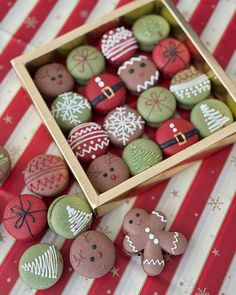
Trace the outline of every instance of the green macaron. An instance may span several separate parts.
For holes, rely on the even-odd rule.
[[[137,109],[140,114],[149,126],[153,127],[157,127],[161,123],[166,120],[170,118],[174,115],[176,108],[176,100],[172,93],[168,90],[162,87],[153,87],[144,91],[138,98],[137,105]]]
[[[24,253],[20,260],[19,265],[19,273],[21,278],[29,288],[36,289],[40,290],[49,288],[58,282],[61,276],[63,271],[63,259],[61,254],[59,250],[53,245],[43,243],[41,244],[37,244],[27,249]]]
[[[60,94],[53,102],[51,107],[51,111],[53,116],[62,130],[67,133],[79,124],[91,121],[92,113],[90,104],[87,99],[83,96],[77,93],[73,92],[65,92],[67,93]]]
[[[48,221],[48,224],[52,231],[63,237],[67,239],[72,239],[76,238],[79,234],[88,229],[92,221],[92,212],[87,202],[81,197],[77,195],[70,195],[66,196],[62,196],[56,199],[52,203],[49,208],[47,217]]]
[[[162,153],[158,145],[152,141],[148,139],[144,139],[143,138],[135,140],[127,145],[123,151],[122,157],[125,161],[129,168],[130,172],[131,175],[135,175],[140,173],[154,165],[158,163],[162,160]]]
[[[211,89],[211,83],[209,77],[205,74],[196,69],[192,65],[190,68],[182,71],[178,73],[173,77],[171,81],[170,90],[175,96],[178,102],[179,106],[185,109],[192,109],[194,105],[200,102],[209,96]]]
[[[157,43],[168,36],[170,31],[170,26],[168,22],[161,16],[155,14],[151,14],[142,17],[137,20],[136,21],[133,26],[132,30],[135,37],[138,40],[140,49],[144,50],[145,51],[152,51]]]
[[[87,45],[83,45],[78,47],[71,51],[67,58],[67,67],[72,76],[74,77],[79,84],[84,85],[93,77],[105,71],[105,59],[100,51],[95,47]]]
[[[206,137],[228,125],[233,122],[233,116],[229,108],[226,104],[219,100],[211,98],[197,104],[192,110],[190,119],[195,128],[197,129],[202,137]]]

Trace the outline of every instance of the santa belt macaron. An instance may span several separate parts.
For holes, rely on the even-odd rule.
[[[159,145],[161,149],[165,149],[176,144],[181,145],[185,144],[187,141],[187,139],[193,137],[193,136],[198,134],[198,130],[195,128],[192,129],[184,133],[180,132],[174,134],[174,138],[171,139]]]
[[[95,106],[101,102],[106,99],[111,99],[115,96],[115,92],[117,91],[124,86],[122,82],[119,82],[112,86],[109,86],[107,85],[100,89],[102,93],[91,101],[92,106]]]

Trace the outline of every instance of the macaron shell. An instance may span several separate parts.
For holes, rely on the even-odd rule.
[[[61,254],[58,249],[54,245],[46,244],[37,244],[27,249],[22,256],[19,263],[19,273],[21,278],[29,288],[36,289],[40,290],[49,288],[54,285],[60,278],[62,274],[63,270],[63,259]]]
[[[23,241],[27,241],[35,239],[43,232],[46,225],[47,219],[47,208],[45,204],[42,200],[35,196],[31,195],[20,195],[8,203],[4,210],[3,217],[3,222],[6,229],[9,234],[17,240]]]
[[[11,162],[9,154],[5,148],[1,146],[0,147],[0,184],[4,182],[4,181],[8,176],[11,169]]]
[[[198,130],[201,136],[202,137],[206,137],[210,135],[228,125],[233,122],[233,116],[230,110],[226,104],[219,100],[210,98],[199,103],[192,109],[190,119],[192,123]]]
[[[148,125],[155,126],[166,120],[170,118],[174,115],[176,108],[176,102],[175,98],[171,92],[166,89],[162,87],[152,87],[145,91],[138,97],[137,106],[138,111],[146,121]]]
[[[48,213],[48,223],[51,229],[59,235],[67,239],[73,239],[77,237],[82,231],[87,230],[90,225],[92,221],[92,213],[90,208],[86,201],[82,198],[77,195],[71,195],[67,196],[62,196],[57,199],[50,205]]]
[[[116,255],[114,246],[111,240],[104,234],[100,232],[94,231],[88,231],[83,233],[74,240],[71,246],[70,253],[70,261],[73,268],[80,275],[87,278],[98,278],[104,275],[110,271],[114,264]],[[85,259],[81,259],[82,256]]]
[[[166,156],[171,156],[192,145],[197,142],[199,137],[196,129],[194,133],[194,127],[189,121],[182,119],[178,119],[174,118],[167,121],[160,125],[160,126],[157,130],[155,137],[155,140],[160,147],[162,148],[162,146],[161,145],[171,140],[176,138],[177,142],[174,144],[162,149],[162,151]],[[192,137],[187,138],[185,134],[190,131],[193,131],[194,135],[190,136]]]

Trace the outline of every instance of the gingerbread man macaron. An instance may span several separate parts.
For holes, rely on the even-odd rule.
[[[123,241],[123,246],[124,250],[127,255],[141,255],[141,262],[143,270],[150,276],[155,276],[161,273],[165,264],[163,257],[162,250],[171,254],[172,255],[177,255],[182,254],[185,252],[187,245],[187,240],[180,232],[168,232],[164,230],[167,223],[167,218],[161,211],[154,211],[149,215],[144,209],[136,208],[128,212],[125,216],[123,222],[123,229],[126,234]]]

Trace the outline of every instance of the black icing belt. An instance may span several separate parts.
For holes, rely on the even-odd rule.
[[[187,139],[197,134],[198,134],[198,130],[194,128],[189,131],[185,133],[180,132],[176,134],[175,133],[175,137],[169,140],[168,141],[161,144],[159,144],[159,145],[161,149],[165,149],[171,146],[176,144],[181,145],[185,143],[186,143],[186,139]]]
[[[115,92],[124,86],[122,82],[119,82],[113,86],[105,86],[102,88],[101,89],[102,93],[91,101],[92,106],[95,106],[104,100],[108,98],[108,99],[113,97]]]

